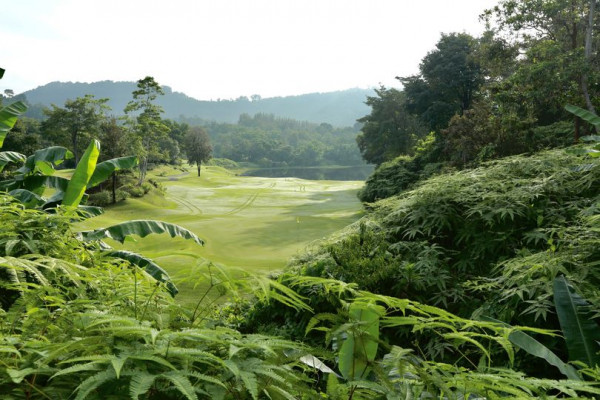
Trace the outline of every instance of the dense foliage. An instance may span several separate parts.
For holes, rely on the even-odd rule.
[[[302,276],[338,279],[348,283],[355,282],[361,289],[388,296],[403,298],[441,307],[464,318],[491,317],[509,324],[561,330],[555,309],[553,281],[564,274],[589,303],[595,316],[600,310],[597,287],[600,283],[596,268],[600,259],[599,247],[598,206],[600,198],[600,166],[597,161],[586,160],[560,149],[529,157],[519,156],[488,163],[478,168],[433,177],[400,194],[370,205],[370,213],[361,220],[297,259],[279,279],[283,282]],[[297,338],[302,338],[311,317],[259,305],[249,326]],[[416,333],[411,327],[397,329],[385,335],[387,342],[409,347],[424,354],[426,358],[459,361],[464,356],[448,349],[446,344],[426,332]],[[331,313],[339,306],[337,296],[314,289],[300,292],[310,298],[309,305],[322,312]],[[539,375],[544,363],[522,354],[515,358],[515,367]],[[567,359],[565,343],[554,338],[540,338],[542,342],[553,349],[562,359]],[[547,371],[548,376],[557,376],[558,371]]]
[[[214,151],[215,157],[226,158],[239,162],[251,162],[263,167],[337,165],[359,165],[363,163],[355,141],[357,131],[353,128],[336,128],[327,123],[317,124],[281,118],[266,114],[257,114],[253,116],[242,114],[237,124],[224,124],[212,123],[206,126],[208,132],[214,145]]]

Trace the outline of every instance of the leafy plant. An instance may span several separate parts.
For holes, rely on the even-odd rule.
[[[593,319],[589,304],[579,295],[575,291],[563,275],[554,280],[554,301],[558,317],[567,345],[569,352],[569,357],[571,361],[579,361],[593,368],[600,363],[599,351],[600,333],[599,326]]]

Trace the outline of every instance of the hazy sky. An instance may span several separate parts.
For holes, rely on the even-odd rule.
[[[101,80],[132,81],[151,75],[160,83],[199,99],[236,98],[242,95],[258,94],[267,97],[339,90],[355,87],[398,86],[394,76],[404,76],[416,73],[421,59],[433,48],[443,32],[481,33],[484,25],[477,19],[482,10],[497,4],[496,0],[191,0],[0,0],[3,20],[0,24],[1,66],[7,71],[0,83],[0,91],[9,88],[18,93],[54,81],[92,82]]]

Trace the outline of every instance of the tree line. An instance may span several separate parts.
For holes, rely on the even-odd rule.
[[[600,60],[597,55],[599,25],[595,13],[595,1],[550,0],[546,1],[525,1],[503,0],[480,16],[487,29],[479,38],[463,33],[444,33],[436,45],[422,60],[417,75],[397,77],[402,89],[381,87],[366,102],[372,109],[371,113],[359,120],[364,126],[357,140],[363,158],[368,162],[380,165],[402,155],[418,156],[422,162],[413,172],[423,171],[423,166],[433,162],[442,162],[446,165],[459,168],[476,165],[485,160],[571,144],[590,131],[590,126],[564,110],[566,104],[581,106],[593,112],[598,105],[600,90]],[[429,143],[428,150],[422,151],[423,140]]]

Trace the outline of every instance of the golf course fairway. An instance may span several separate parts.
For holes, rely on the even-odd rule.
[[[128,220],[143,219],[154,219],[177,224],[192,231],[205,241],[205,246],[199,246],[192,241],[177,238],[172,239],[166,235],[153,235],[123,244],[109,241],[114,248],[128,249],[152,258],[176,280],[198,263],[207,261],[257,272],[268,272],[283,268],[289,259],[314,241],[323,238],[357,220],[362,215],[362,208],[356,194],[365,182],[358,181],[317,181],[294,178],[268,178],[240,176],[220,167],[203,167],[201,178],[197,176],[191,168],[188,173],[162,167],[149,174],[167,188],[164,196],[151,193],[139,199],[132,198],[106,209],[104,215],[83,222],[82,230],[107,226]],[[180,302],[191,302],[195,296],[190,284],[178,284],[181,293],[177,296]]]

